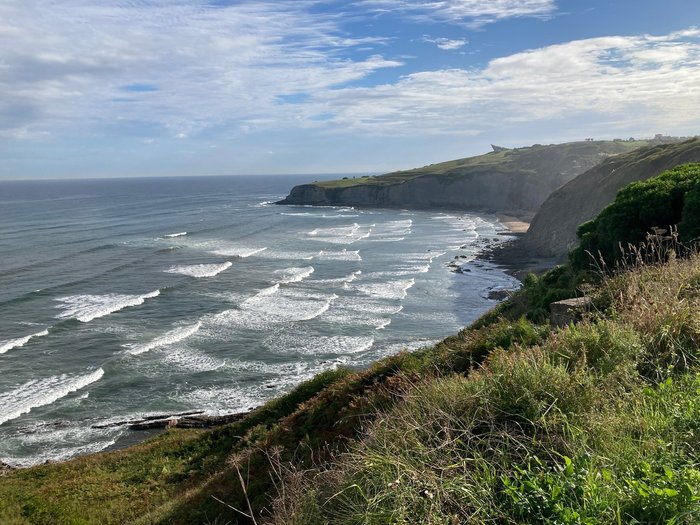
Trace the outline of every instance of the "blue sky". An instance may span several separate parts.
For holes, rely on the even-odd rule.
[[[700,133],[700,6],[697,0],[363,0],[348,2],[329,0],[269,1],[185,0],[3,0],[0,4],[0,178],[30,178],[295,173],[383,172],[486,152],[491,144],[517,146],[594,138],[647,137],[655,134],[692,135]]]

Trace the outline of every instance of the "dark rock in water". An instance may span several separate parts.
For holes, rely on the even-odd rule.
[[[178,428],[207,428],[232,423],[240,420],[246,417],[249,412],[244,412],[218,416],[206,416],[208,415],[186,417],[180,418],[174,426]]]
[[[171,419],[153,420],[137,422],[138,423],[132,423],[128,425],[128,428],[132,430],[146,430],[164,428],[168,428],[178,421],[175,417]]]
[[[0,461],[0,476],[3,476],[15,470],[16,470],[16,468],[4,463]]]
[[[148,416],[143,418],[127,420],[123,420],[109,423],[92,425],[91,428],[101,429],[127,425],[133,425],[156,420],[165,420],[178,417],[202,414],[205,412],[203,411],[187,411],[189,412],[184,412],[172,414],[164,414]],[[161,427],[153,427],[157,429]]]
[[[466,255],[461,255],[458,257],[464,259],[468,258]]]
[[[249,412],[237,413],[219,416],[214,416],[206,415],[199,411],[198,415],[185,415],[180,417],[174,416],[161,419],[142,420],[129,424],[129,429],[134,430],[148,430],[162,428],[208,428],[228,424],[242,419],[247,416]]]
[[[492,290],[487,294],[488,299],[501,301],[507,299],[510,295],[508,291],[504,290]]]
[[[589,296],[558,301],[550,304],[550,322],[552,326],[562,327],[580,320],[586,312],[590,310],[592,306],[592,300]]]

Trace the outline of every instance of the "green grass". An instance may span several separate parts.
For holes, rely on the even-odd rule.
[[[346,453],[338,454],[332,461],[299,476],[275,505],[274,523],[361,524],[398,523],[454,524],[461,523],[574,524],[624,523],[691,524],[700,521],[700,376],[696,368],[700,331],[699,296],[700,258],[661,267],[647,266],[606,281],[599,293],[612,295],[607,310],[583,322],[552,333],[541,344],[511,342],[491,352],[483,367],[467,375],[456,373],[417,382],[406,388],[399,401],[378,416]]]
[[[339,189],[357,186],[385,186],[403,183],[422,176],[437,176],[447,182],[472,174],[505,173],[536,173],[540,171],[551,171],[552,166],[561,163],[561,168],[564,172],[571,164],[571,159],[593,157],[598,161],[608,155],[628,152],[649,144],[647,141],[596,141],[592,142],[576,142],[559,145],[537,145],[530,147],[512,149],[438,163],[412,169],[393,172],[378,176],[368,177],[346,177],[341,179],[317,182],[313,184],[326,189]]]

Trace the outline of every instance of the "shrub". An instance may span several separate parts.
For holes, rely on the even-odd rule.
[[[589,268],[591,264],[591,255],[596,258],[600,257],[607,266],[612,267],[625,255],[620,248],[626,249],[628,245],[636,246],[644,242],[648,233],[655,227],[667,228],[678,225],[680,236],[684,240],[697,236],[700,219],[700,164],[687,164],[667,171],[655,177],[642,181],[634,182],[619,191],[613,203],[608,206],[593,220],[582,224],[576,232],[580,240],[580,246],[570,252],[570,262],[575,269],[582,270]]]

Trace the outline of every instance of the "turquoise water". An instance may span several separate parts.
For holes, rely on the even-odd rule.
[[[517,288],[516,281],[488,263],[473,259],[479,248],[502,239],[503,228],[494,217],[433,212],[274,206],[293,185],[318,176],[292,177],[216,177],[33,182],[0,182],[0,461],[23,466],[100,450],[137,435],[122,425],[96,429],[104,424],[165,412],[203,410],[211,414],[235,412],[253,407],[323,370],[342,365],[360,367],[405,348],[417,348],[452,334],[496,303],[488,298],[489,290]],[[445,266],[459,256],[470,272],[458,275]]]

